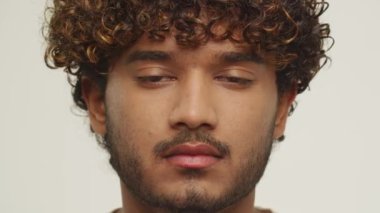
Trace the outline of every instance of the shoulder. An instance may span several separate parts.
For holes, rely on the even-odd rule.
[[[256,212],[259,213],[274,213],[269,209],[255,208]]]
[[[109,213],[120,213],[118,212],[122,209],[119,208],[117,209],[116,209]]]
[[[273,213],[271,210],[267,209],[255,208],[256,212],[259,213]],[[120,209],[115,209],[115,210],[110,213],[118,213]]]

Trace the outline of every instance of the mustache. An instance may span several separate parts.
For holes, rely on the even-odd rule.
[[[175,136],[171,139],[161,141],[154,146],[153,151],[156,157],[158,157],[172,147],[194,141],[201,142],[209,145],[212,146],[218,150],[222,156],[226,156],[230,155],[230,150],[229,146],[225,143],[215,138],[209,134],[203,131],[197,130],[199,131],[192,131],[185,129],[180,132]]]

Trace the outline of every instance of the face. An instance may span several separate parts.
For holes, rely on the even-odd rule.
[[[132,197],[150,206],[176,210],[216,211],[237,203],[245,197],[252,195],[255,186],[261,177],[269,157],[273,139],[282,135],[289,106],[293,99],[292,95],[285,94],[278,97],[275,70],[260,57],[249,53],[245,46],[238,46],[228,41],[218,42],[211,41],[204,45],[195,49],[183,49],[175,43],[174,39],[168,38],[163,42],[154,42],[144,37],[122,55],[109,70],[105,99],[94,84],[87,80],[84,81],[84,97],[88,106],[92,128],[99,134],[103,135],[110,146],[111,163],[117,172],[128,194]]]

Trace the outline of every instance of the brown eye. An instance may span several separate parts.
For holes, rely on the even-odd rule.
[[[239,77],[229,76],[217,76],[216,79],[217,80],[233,84],[237,84],[243,86],[247,86],[249,85],[254,81],[249,79]]]
[[[141,77],[137,77],[137,79],[141,82],[145,83],[152,82],[154,83],[162,81],[164,78],[164,76],[145,76]]]
[[[153,87],[158,86],[165,85],[165,84],[170,82],[176,80],[176,78],[172,76],[164,76],[155,75],[151,76],[142,76],[136,77],[137,82],[143,86],[151,87],[152,85]]]

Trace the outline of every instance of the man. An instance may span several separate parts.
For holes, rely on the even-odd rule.
[[[48,42],[46,57],[47,65],[53,68],[63,67],[70,76],[75,104],[88,113],[92,130],[110,154],[110,162],[121,180],[123,207],[115,212],[125,213],[142,212],[265,212],[254,207],[255,188],[263,174],[270,154],[273,142],[282,140],[288,113],[293,110],[292,104],[297,93],[302,93],[321,67],[321,60],[326,59],[323,43],[329,36],[329,25],[319,23],[319,17],[328,6],[324,1],[308,0],[229,0],[160,0],[156,1],[114,0],[56,0],[51,8],[46,37]]]

